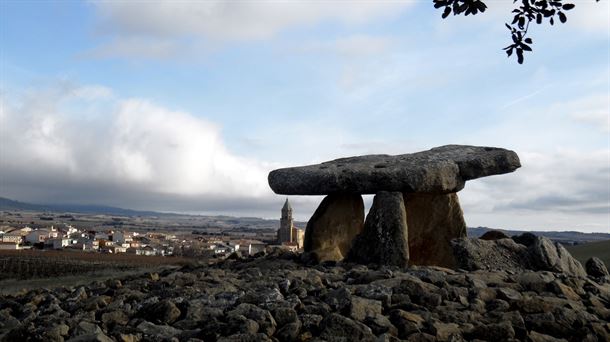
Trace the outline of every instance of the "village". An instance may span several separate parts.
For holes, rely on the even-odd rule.
[[[293,251],[297,251],[303,248],[304,230],[294,226],[291,204],[286,200],[282,209],[279,227],[275,228],[229,227],[224,226],[216,227],[207,224],[192,230],[176,228],[176,224],[161,224],[137,225],[128,218],[110,218],[104,217],[97,222],[85,221],[85,218],[76,219],[74,214],[54,215],[22,212],[14,213],[4,212],[3,220],[0,224],[0,250],[56,250],[95,253],[115,254],[124,253],[141,256],[213,257],[221,258],[236,253],[245,256],[254,255],[270,248],[280,248]],[[22,220],[7,220],[7,216],[18,217]]]

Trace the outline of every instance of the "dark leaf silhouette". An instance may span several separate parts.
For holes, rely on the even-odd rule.
[[[574,3],[569,3],[570,0],[512,0],[515,7],[510,13],[514,13],[511,24],[505,23],[505,26],[509,29],[511,36],[512,44],[503,49],[509,57],[513,55],[513,50],[515,50],[518,64],[522,64],[524,60],[524,51],[533,51],[530,45],[534,42],[528,35],[529,26],[533,23],[538,24],[542,24],[548,17],[548,23],[553,27],[556,17],[561,24],[567,22],[567,15],[562,11],[569,11],[576,7]],[[487,6],[483,0],[433,0],[434,7],[438,9],[443,8],[442,18],[446,18],[450,15],[475,15],[486,11]]]

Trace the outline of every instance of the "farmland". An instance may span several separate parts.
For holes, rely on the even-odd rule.
[[[17,279],[22,280],[40,278],[47,278],[98,273],[104,271],[122,271],[152,268],[167,265],[182,265],[193,262],[195,260],[178,257],[146,256],[139,256],[123,254],[110,254],[55,251],[32,251],[0,251],[0,280],[11,279]]]
[[[594,256],[600,258],[610,268],[610,240],[604,240],[606,241],[601,241],[582,244],[574,246],[565,246],[571,254],[584,265],[589,258]]]

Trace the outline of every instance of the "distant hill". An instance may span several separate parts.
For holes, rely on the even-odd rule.
[[[610,240],[610,234],[604,233],[586,233],[574,231],[528,231],[536,235],[537,235],[546,237],[554,241],[559,242],[565,245],[573,245],[598,241]],[[507,230],[484,227],[478,227],[474,228],[468,228],[467,233],[469,237],[479,237],[489,230],[498,230],[503,232],[509,236],[519,235],[527,231]]]
[[[107,206],[93,205],[82,205],[60,204],[35,204],[16,201],[2,197],[0,197],[0,210],[21,210],[30,211],[53,212],[66,212],[92,214],[102,214],[122,216],[154,216],[165,215],[167,214],[151,211],[141,211]]]
[[[154,216],[159,217],[163,216],[167,217],[176,215],[183,216],[194,216],[210,218],[216,225],[219,221],[225,223],[227,227],[240,227],[244,226],[257,227],[276,227],[279,221],[252,217],[235,217],[219,215],[218,216],[196,215],[192,215],[169,213],[164,213],[152,211],[143,211],[119,208],[110,206],[90,205],[50,204],[35,204],[16,201],[6,198],[0,197],[0,210],[17,210],[46,212],[69,213],[96,214],[102,214],[118,216]],[[600,233],[585,233],[573,231],[553,231],[549,232],[543,231],[531,231],[531,233],[549,238],[567,245],[571,245],[596,241],[610,240],[610,234]],[[486,227],[468,227],[467,232],[469,237],[479,237],[489,230],[500,230],[510,236],[522,234],[525,231],[507,230],[497,229]],[[305,228],[308,222],[294,222],[298,227]]]
[[[600,258],[609,268],[610,266],[610,239],[605,241],[599,241],[571,246],[565,246],[571,254],[584,265],[589,258],[593,256]]]

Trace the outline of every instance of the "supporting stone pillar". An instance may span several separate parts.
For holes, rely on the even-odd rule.
[[[343,259],[347,254],[354,238],[362,231],[364,219],[364,206],[362,196],[358,194],[332,194],[325,197],[309,221],[306,228],[304,243],[304,252],[312,252],[319,261],[338,261]]]
[[[407,266],[409,261],[408,231],[407,228],[407,216],[402,193],[398,192],[389,192],[381,191],[375,195],[372,206],[366,218],[363,232],[355,239],[349,254],[348,259],[355,262],[367,264],[372,263],[384,265],[393,265],[403,267]]]
[[[466,237],[466,224],[463,217],[463,213],[459,203],[457,193],[441,194],[415,193],[404,193],[404,200],[406,209],[409,240],[410,262],[416,265],[433,265],[451,268],[457,266],[454,258],[450,241],[455,238],[461,238]]]

